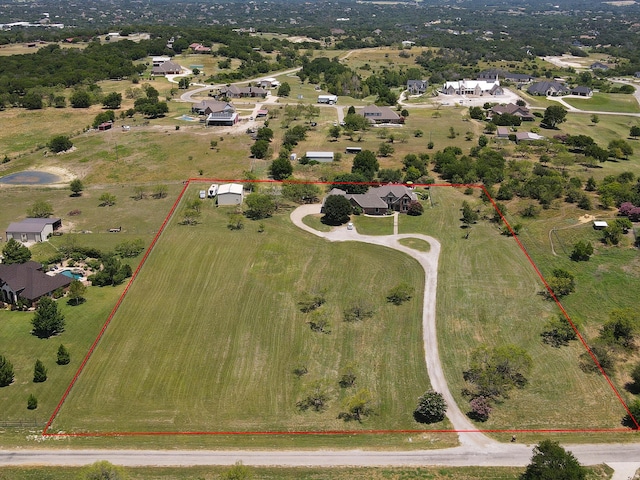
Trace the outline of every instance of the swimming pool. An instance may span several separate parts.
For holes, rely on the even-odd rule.
[[[83,277],[83,275],[79,273],[76,273],[71,270],[62,270],[64,271],[60,272],[61,274],[74,279],[79,279]]]

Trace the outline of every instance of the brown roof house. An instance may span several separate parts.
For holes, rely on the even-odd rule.
[[[269,91],[261,87],[254,87],[250,86],[244,87],[239,87],[235,85],[231,85],[220,88],[220,96],[231,98],[252,98],[257,97],[264,98],[268,95]]]
[[[42,266],[39,262],[30,261],[20,264],[9,264],[11,265],[0,264],[0,300],[6,303],[15,304],[21,299],[31,305],[44,296],[51,296],[55,290],[68,288],[73,279],[67,276],[61,274],[53,275],[48,275],[42,271]]]
[[[366,193],[360,194],[349,194],[338,188],[333,188],[326,196],[337,195],[345,196],[354,207],[360,207],[364,214],[373,215],[385,215],[389,210],[405,213],[407,212],[411,203],[418,200],[416,194],[408,187],[398,184],[389,184],[378,187],[372,187]]]
[[[510,103],[506,105],[496,105],[490,109],[492,114],[499,114],[497,115],[509,114],[520,117],[523,121],[533,121],[535,118],[526,107],[520,106],[514,103]]]
[[[44,241],[58,229],[62,226],[60,218],[27,218],[19,222],[14,222],[9,225],[6,230],[6,240],[14,239],[23,243],[32,242],[40,242]]]
[[[156,75],[161,76],[163,75],[178,74],[182,73],[182,67],[178,64],[174,62],[170,61],[166,61],[158,66],[153,66],[152,69],[151,74],[155,76]]]
[[[403,122],[403,118],[400,116],[390,108],[385,106],[369,105],[359,110],[359,114],[363,116],[372,123],[379,124],[389,123],[398,124]]]

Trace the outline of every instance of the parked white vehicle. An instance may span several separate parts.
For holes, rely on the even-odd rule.
[[[209,187],[208,192],[208,197],[210,198],[214,198],[217,194],[219,186],[218,184],[213,184]]]

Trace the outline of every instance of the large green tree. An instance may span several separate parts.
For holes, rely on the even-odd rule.
[[[74,279],[71,283],[69,287],[68,295],[70,303],[77,306],[85,300],[84,295],[86,292],[86,287],[79,279]]]
[[[49,297],[43,297],[38,302],[34,316],[31,322],[33,327],[32,334],[40,338],[48,338],[64,331],[65,323],[65,319],[63,314],[59,312],[57,303]]]
[[[551,128],[555,128],[558,124],[562,123],[566,120],[567,110],[563,107],[559,105],[552,105],[546,108],[542,121],[543,124]]]
[[[52,205],[48,202],[44,200],[38,200],[27,210],[27,216],[31,218],[47,218],[53,214],[53,209]]]
[[[379,163],[374,152],[367,150],[363,150],[354,157],[351,173],[359,173],[368,181],[372,181],[379,169]]]
[[[255,192],[257,193],[252,193],[245,198],[245,203],[247,207],[246,216],[253,219],[261,219],[269,217],[274,213],[276,206],[273,196]]]
[[[572,453],[567,451],[556,442],[549,440],[543,440],[534,449],[532,458],[530,463],[520,478],[522,480],[582,480],[586,478],[586,472]]]
[[[322,218],[322,222],[330,225],[340,225],[348,222],[352,212],[352,208],[351,204],[347,198],[341,195],[330,195],[325,199],[324,206],[324,217]]]
[[[84,188],[83,182],[79,179],[76,178],[70,182],[70,189],[72,193],[73,196],[80,196]]]
[[[31,251],[25,246],[19,242],[12,238],[2,247],[3,262],[4,264],[25,263],[31,259]]]
[[[54,153],[58,153],[69,150],[73,147],[73,143],[67,136],[63,135],[59,135],[54,137],[48,142],[47,147]]]
[[[272,177],[276,180],[282,180],[288,178],[293,172],[293,166],[288,158],[280,156],[272,162],[270,168],[270,172]]]

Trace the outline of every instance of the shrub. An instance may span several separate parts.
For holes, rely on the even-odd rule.
[[[27,401],[27,407],[30,411],[31,410],[37,409],[38,403],[38,401],[34,394],[30,394]]]
[[[486,397],[482,396],[474,397],[470,402],[470,406],[471,410],[467,415],[472,419],[478,421],[483,422],[487,421],[489,417],[492,410],[491,403]]]
[[[33,382],[36,383],[41,383],[47,380],[47,370],[43,363],[38,359],[35,364],[34,369],[34,373]]]
[[[413,293],[413,289],[407,282],[402,282],[391,290],[387,296],[387,301],[395,305],[400,305],[405,302],[411,299]]]
[[[66,365],[70,363],[70,356],[69,352],[63,344],[61,344],[57,352],[57,362],[55,362],[59,365]]]
[[[416,421],[422,423],[434,423],[444,420],[447,406],[442,394],[439,393],[432,390],[428,390],[418,399],[418,403],[413,415]]]

